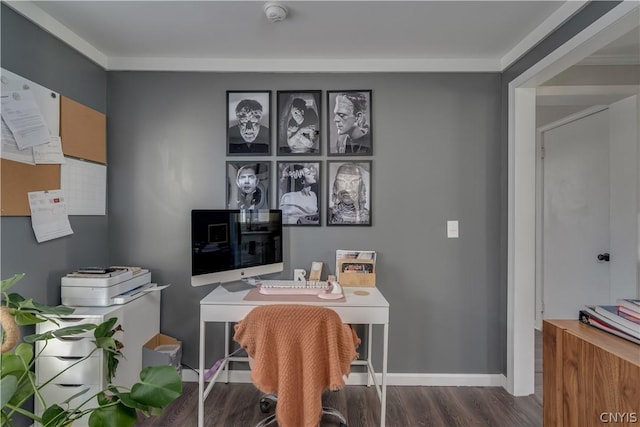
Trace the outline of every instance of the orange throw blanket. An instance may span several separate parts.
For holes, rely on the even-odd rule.
[[[245,318],[235,325],[234,339],[244,348],[253,360],[250,377],[258,389],[265,393],[277,393],[276,419],[281,427],[318,427],[322,414],[322,394],[325,389],[338,390],[344,386],[344,376],[350,374],[350,364],[357,356],[356,349],[360,341],[352,327],[343,323],[336,312],[327,308],[309,305],[288,304],[261,306],[253,309]]]

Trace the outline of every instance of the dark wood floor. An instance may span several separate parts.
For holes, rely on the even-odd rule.
[[[501,387],[440,387],[388,386],[387,391],[387,409],[386,426],[391,427],[414,427],[423,426],[446,427],[460,426],[521,427],[542,427],[542,355],[540,334],[536,331],[536,383],[535,394],[527,397],[513,397]],[[206,401],[205,427],[252,427],[264,417],[259,408],[260,392],[251,384],[221,384],[215,385]],[[346,417],[349,427],[372,427],[379,425],[380,407],[375,389],[362,386],[348,386],[341,392],[326,392],[323,398],[324,405],[336,408]],[[184,383],[184,394],[166,409],[162,416],[137,422],[136,427],[195,427],[197,423],[197,383]],[[336,420],[327,417],[322,420],[322,427],[339,426]]]

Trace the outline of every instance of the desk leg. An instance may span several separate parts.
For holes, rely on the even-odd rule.
[[[372,353],[373,325],[369,323],[366,336],[367,340],[367,361],[372,364]],[[367,372],[368,373],[367,378],[367,387],[369,387],[373,384],[372,377],[375,373],[368,369]]]
[[[198,385],[199,389],[198,398],[198,427],[204,427],[204,374],[205,352],[205,322],[200,321],[199,351],[199,366]]]
[[[385,427],[386,417],[386,383],[387,367],[388,345],[388,332],[389,324],[385,322],[384,326],[383,341],[383,364],[382,368],[381,391],[381,409],[380,414],[381,418],[380,423],[381,427]]]
[[[225,322],[224,326],[225,328],[225,340],[224,353],[224,357],[226,357],[230,354],[229,345],[230,336],[229,329],[229,322]],[[229,363],[225,363],[224,370],[225,368],[225,383],[228,384],[229,382]]]

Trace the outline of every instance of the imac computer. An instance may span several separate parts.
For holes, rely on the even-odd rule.
[[[283,271],[282,211],[278,210],[192,210],[191,216],[192,266],[191,286],[198,286],[236,281],[246,278]]]

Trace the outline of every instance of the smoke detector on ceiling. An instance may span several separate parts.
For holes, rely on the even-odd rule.
[[[267,2],[264,6],[264,11],[268,20],[271,22],[276,22],[283,21],[287,16],[288,11],[285,6],[279,3],[273,2]]]

